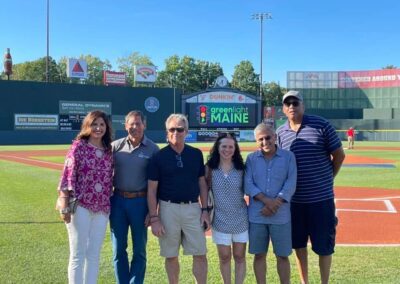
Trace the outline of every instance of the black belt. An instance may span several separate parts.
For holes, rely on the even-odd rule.
[[[198,203],[198,202],[197,198],[195,201],[186,201],[170,200],[162,200],[161,198],[162,201],[176,204],[187,204]]]
[[[114,191],[115,192],[121,196],[125,198],[132,199],[130,198],[145,197],[147,196],[147,192],[144,190],[131,192],[125,191],[123,191],[119,189],[115,188]]]

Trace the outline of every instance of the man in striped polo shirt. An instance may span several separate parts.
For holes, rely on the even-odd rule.
[[[341,142],[334,129],[330,123],[322,117],[304,114],[303,96],[297,91],[290,91],[283,96],[283,111],[288,119],[286,123],[277,129],[278,144],[280,148],[292,151],[296,155],[297,169],[297,182],[296,191],[292,198],[291,208],[292,220],[292,245],[296,253],[296,259],[302,283],[308,283],[308,262],[307,243],[310,238],[313,251],[319,255],[319,263],[321,279],[321,283],[328,283],[334,250],[337,220],[335,212],[333,185],[334,178],[338,173],[345,157]]]

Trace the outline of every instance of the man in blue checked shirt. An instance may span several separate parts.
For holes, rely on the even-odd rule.
[[[255,138],[259,149],[248,156],[246,162],[245,185],[245,192],[249,197],[249,253],[255,254],[253,265],[257,283],[266,283],[266,257],[270,240],[272,241],[273,249],[277,259],[277,269],[281,283],[290,283],[290,263],[288,258],[292,251],[290,200],[295,191],[297,173],[295,155],[291,152],[286,150],[278,149],[276,143],[276,135],[274,129],[267,125],[262,123],[257,126],[254,131]]]

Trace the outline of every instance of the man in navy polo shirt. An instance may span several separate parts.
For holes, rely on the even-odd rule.
[[[297,263],[302,283],[308,283],[308,264],[307,243],[310,238],[313,251],[319,255],[319,263],[321,279],[321,283],[328,283],[334,250],[337,220],[335,213],[333,182],[340,169],[345,157],[341,142],[335,130],[329,122],[322,117],[304,114],[304,107],[302,95],[297,91],[290,91],[283,96],[283,111],[289,120],[277,130],[279,148],[292,151],[296,155],[297,169],[297,182],[296,191],[292,198],[291,208],[292,220],[292,245],[295,250]]]
[[[153,234],[159,238],[160,250],[160,255],[165,257],[165,267],[167,272],[169,283],[178,283],[180,270],[178,257],[181,244],[184,255],[193,255],[193,266],[192,271],[197,283],[206,283],[207,276],[206,242],[204,231],[208,229],[210,224],[207,204],[208,188],[204,176],[205,172],[202,152],[198,149],[185,144],[185,138],[188,132],[188,120],[183,114],[171,114],[166,121],[168,145],[162,149],[152,158],[148,170],[148,201],[150,222]],[[202,206],[199,204],[199,196]]]

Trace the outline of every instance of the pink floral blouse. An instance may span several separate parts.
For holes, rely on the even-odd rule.
[[[95,213],[101,212],[109,214],[110,210],[110,197],[112,194],[113,170],[113,157],[111,151],[105,151],[94,146],[83,140],[75,140],[72,145],[67,154],[59,185],[57,190],[66,190],[73,191],[73,195],[79,199],[79,205]]]

